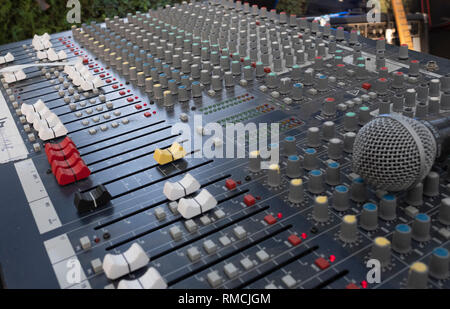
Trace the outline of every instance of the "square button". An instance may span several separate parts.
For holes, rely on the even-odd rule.
[[[216,244],[211,240],[206,240],[203,244],[203,246],[205,250],[208,254],[211,254],[216,252],[217,248]]]
[[[263,262],[267,261],[270,257],[267,253],[266,251],[262,250],[261,250],[257,252],[256,255],[261,262]]]
[[[264,217],[264,220],[267,224],[271,225],[277,222],[276,218],[271,215],[268,215]]]
[[[187,255],[189,259],[193,262],[197,261],[201,256],[201,254],[197,247],[192,247],[187,250]]]
[[[295,286],[296,282],[296,281],[291,275],[287,275],[283,277],[282,276],[282,280],[285,285],[289,288],[291,288]]]
[[[252,261],[247,257],[247,258],[242,259],[240,262],[242,266],[245,270],[247,270],[251,269],[254,265]]]
[[[228,190],[232,190],[236,188],[236,182],[232,179],[227,179],[225,184],[228,189]]]
[[[251,206],[255,204],[256,200],[255,199],[251,194],[248,194],[244,196],[244,202],[247,206]]]
[[[316,259],[314,263],[322,270],[323,270],[329,267],[330,265],[330,264],[325,258],[321,257],[320,257]]]
[[[230,279],[238,275],[239,270],[238,270],[234,264],[230,263],[229,263],[224,266],[224,271],[225,273]]]
[[[103,271],[102,262],[102,261],[98,258],[95,259],[91,261],[91,266],[94,271],[95,274],[98,274],[102,272]]]
[[[295,246],[299,245],[302,241],[297,235],[293,234],[288,237],[288,241],[294,246]]]
[[[220,219],[224,217],[225,217],[225,212],[223,210],[219,209],[220,210],[216,210],[214,213],[214,216],[218,219]]]
[[[198,226],[197,225],[192,219],[188,219],[190,220],[186,220],[184,224],[186,229],[191,233],[197,231]]]
[[[222,282],[222,278],[218,273],[217,271],[213,271],[207,274],[207,279],[211,287],[215,288],[219,286]]]
[[[219,238],[220,243],[224,246],[229,246],[227,245],[231,244],[231,239],[230,241],[229,237],[225,236],[223,236]]]
[[[233,231],[235,235],[238,239],[242,239],[246,237],[247,233],[245,229],[241,226],[238,226],[234,228]]]
[[[174,226],[169,229],[169,231],[173,239],[176,241],[180,240],[182,236],[182,233],[179,227],[178,226]]]
[[[203,225],[207,225],[211,223],[211,219],[206,215],[201,217],[200,216],[200,221],[202,224]]]

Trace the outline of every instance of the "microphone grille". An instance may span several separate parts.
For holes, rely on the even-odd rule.
[[[416,120],[397,114],[391,114],[387,115],[382,115],[372,120],[362,127],[358,133],[355,140],[353,152],[353,170],[357,173],[369,184],[378,189],[390,191],[400,191],[410,188],[418,183],[427,175],[431,168],[436,156],[436,142],[434,137],[428,128],[422,123]]]

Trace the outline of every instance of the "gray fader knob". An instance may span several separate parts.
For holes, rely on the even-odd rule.
[[[398,224],[395,228],[393,235],[392,242],[392,246],[393,250],[399,253],[403,254],[409,252],[411,249],[411,247],[412,231],[409,225],[403,224]]]
[[[414,262],[410,267],[408,272],[407,287],[409,289],[426,289],[427,287],[428,279],[428,275],[429,271],[427,265],[421,262]]]

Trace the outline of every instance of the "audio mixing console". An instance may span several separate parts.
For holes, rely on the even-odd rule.
[[[0,46],[0,69],[3,74],[0,99],[0,205],[0,261],[2,285],[7,288],[233,288],[438,288],[449,288],[450,204],[444,121],[450,111],[450,61],[385,44],[383,39],[375,41],[300,18],[229,0],[187,3],[106,19],[104,23],[84,24],[64,33],[37,35],[31,40]],[[245,148],[245,158],[196,156],[198,145],[210,140],[206,124],[279,124],[279,143],[270,144],[271,151],[279,152],[279,160],[264,168],[262,152]],[[214,137],[208,147],[220,152],[236,141],[227,134],[226,138]],[[173,129],[182,124],[192,129],[189,138]],[[381,150],[385,147],[405,147],[406,151],[389,153]],[[409,133],[403,135],[394,124],[404,123]],[[444,125],[433,127],[431,119],[443,119]],[[378,184],[385,175],[391,182],[379,188]],[[371,137],[385,127],[389,134]],[[357,142],[370,144],[363,150]],[[379,271],[380,279],[369,274]]]

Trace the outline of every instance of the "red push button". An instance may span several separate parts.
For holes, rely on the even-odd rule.
[[[347,285],[346,288],[347,289],[360,289],[355,283],[351,283]]]
[[[255,204],[256,200],[255,199],[251,194],[248,194],[244,196],[244,202],[247,206],[251,206]]]
[[[362,88],[363,88],[367,90],[369,90],[371,88],[371,84],[369,83],[364,83],[362,84]]]
[[[236,182],[232,179],[227,179],[225,183],[225,186],[229,189],[227,190],[232,190],[236,188]]]
[[[328,261],[324,258],[322,257],[320,257],[316,259],[314,263],[322,270],[327,269],[330,265]]]
[[[294,246],[295,246],[299,245],[302,241],[297,235],[293,234],[288,237],[288,241]]]
[[[277,222],[276,218],[271,215],[268,215],[264,217],[264,220],[267,224],[271,225]]]

